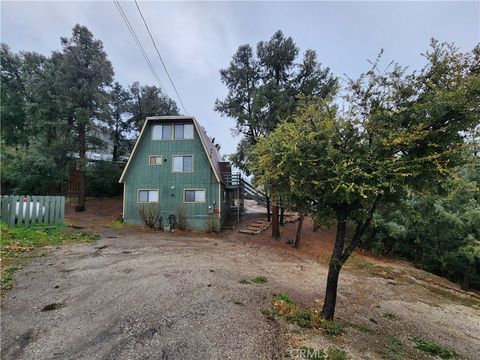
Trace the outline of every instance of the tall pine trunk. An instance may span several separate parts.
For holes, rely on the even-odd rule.
[[[267,220],[269,223],[271,219],[270,206],[270,200],[269,196],[266,196],[266,200],[267,214]]]
[[[285,210],[283,206],[282,206],[280,210],[280,225],[282,225],[283,227],[284,223],[284,216]]]
[[[271,224],[272,228],[272,237],[273,237],[278,240],[280,238],[279,219],[279,208],[277,204],[274,204],[272,207],[272,220]]]
[[[118,160],[118,146],[115,142],[113,145],[112,156],[112,161],[116,163]]]
[[[329,269],[327,279],[327,284],[324,303],[321,313],[322,318],[329,320],[333,320],[335,311],[337,292],[340,271],[343,265],[342,256],[344,246],[346,231],[346,222],[348,213],[345,208],[337,209],[337,229],[335,243],[329,265]]]
[[[77,204],[75,208],[75,212],[80,212],[85,211],[86,207],[85,208],[86,198],[86,182],[85,178],[86,156],[86,126],[83,124],[78,124],[79,148],[79,159],[80,163],[79,170],[80,179],[79,180]]]
[[[302,228],[304,220],[304,214],[300,214],[298,222],[297,230],[296,235],[294,246],[296,248],[300,247],[299,246],[300,241],[301,237]]]

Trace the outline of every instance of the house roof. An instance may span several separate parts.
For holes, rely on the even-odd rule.
[[[124,183],[124,178],[128,170],[130,163],[134,156],[138,145],[143,137],[146,128],[150,122],[165,122],[175,120],[191,120],[193,123],[196,129],[212,169],[218,182],[222,182],[222,179],[220,167],[221,158],[218,150],[212,142],[205,130],[197,121],[194,117],[186,116],[155,116],[153,117],[147,117],[144,123],[138,138],[122,174],[119,181],[120,183]]]

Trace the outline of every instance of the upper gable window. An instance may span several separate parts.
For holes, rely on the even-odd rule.
[[[153,125],[152,138],[154,140],[169,140],[176,139],[174,140],[190,139],[194,139],[194,131],[193,124],[159,124]]]
[[[174,139],[193,139],[194,135],[193,126],[193,124],[175,124],[174,129]]]
[[[168,124],[163,124],[161,125],[155,125],[153,126],[152,137],[153,140],[171,140],[172,138],[172,125]]]

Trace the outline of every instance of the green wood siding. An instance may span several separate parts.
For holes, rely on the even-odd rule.
[[[205,222],[209,215],[209,205],[214,209],[220,207],[219,201],[219,186],[206,155],[198,133],[195,129],[194,140],[152,140],[152,130],[155,122],[151,121],[145,129],[141,139],[138,144],[124,179],[125,192],[124,207],[124,222],[131,224],[142,224],[138,212],[137,193],[139,189],[159,189],[159,205],[161,209],[164,223],[166,223],[169,214],[174,213],[179,205],[184,205],[187,210],[189,224],[191,228],[201,230],[205,229]],[[183,173],[173,172],[173,155],[193,155],[193,172]],[[205,203],[184,203],[184,189],[206,189]],[[159,155],[163,157],[162,165],[149,165],[149,159],[150,155]],[[220,219],[219,214],[212,214],[216,219]]]

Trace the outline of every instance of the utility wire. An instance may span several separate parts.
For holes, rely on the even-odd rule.
[[[164,61],[157,47],[156,43],[154,39],[147,23],[143,15],[137,2],[137,0],[135,0],[135,3],[139,13],[140,13],[141,17],[150,37],[156,51],[164,69],[175,92],[183,109],[184,110],[186,115],[188,114],[187,110],[186,110],[182,100],[167,69]]]
[[[151,71],[158,83],[163,92],[168,96],[169,96],[154,67],[146,52],[141,43],[127,17],[120,4],[118,0],[113,0],[122,18],[128,27],[129,31],[140,50],[149,67]]]

